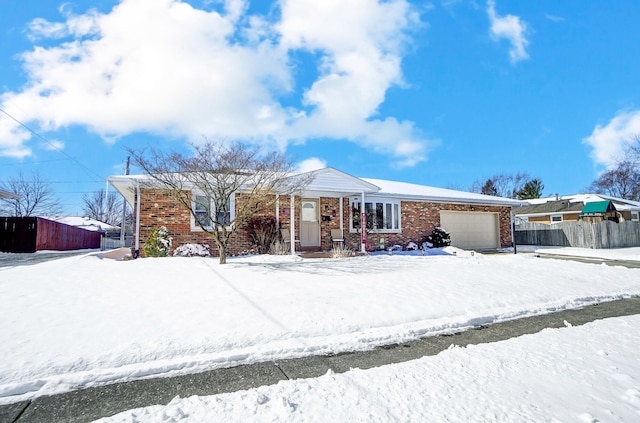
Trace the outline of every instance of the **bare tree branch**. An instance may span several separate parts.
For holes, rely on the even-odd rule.
[[[101,189],[90,194],[84,194],[82,198],[84,203],[83,212],[85,216],[116,226],[120,226],[120,222],[122,219],[122,214],[123,202],[119,196],[115,195],[111,195],[107,197],[105,191]]]
[[[17,176],[11,178],[0,187],[1,189],[20,196],[16,199],[0,199],[0,214],[8,216],[20,217],[37,216],[52,216],[61,213],[61,206],[59,200],[54,197],[54,193],[50,183],[37,172],[32,173],[29,178],[24,176],[20,171]]]
[[[182,208],[188,210],[196,224],[214,240],[220,252],[220,263],[226,263],[227,247],[231,235],[240,228],[252,217],[275,207],[276,194],[290,194],[301,190],[309,181],[308,177],[291,176],[294,169],[292,163],[284,154],[273,152],[265,154],[258,148],[250,148],[243,144],[236,142],[229,144],[208,142],[202,146],[194,146],[194,155],[190,157],[174,152],[166,153],[153,149],[140,152],[128,150],[135,162],[151,178],[146,187],[167,190]],[[211,200],[211,207],[204,206],[197,212],[194,206],[196,194]],[[231,198],[235,198],[235,209],[233,204]]]

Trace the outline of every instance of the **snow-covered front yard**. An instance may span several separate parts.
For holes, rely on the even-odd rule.
[[[488,256],[447,249],[443,253],[456,251],[457,255],[412,256],[386,255],[339,259],[298,259],[287,256],[258,256],[229,259],[229,264],[220,266],[215,258],[172,258],[117,261],[90,254],[35,265],[0,269],[0,340],[0,404],[71,390],[80,387],[147,377],[194,372],[245,363],[359,349],[464,329],[471,326],[640,295],[640,270],[544,259],[525,254]],[[455,399],[474,381],[494,388],[496,394],[512,392],[518,381],[516,371],[525,370],[524,381],[533,380],[543,368],[554,372],[572,388],[573,371],[589,375],[593,361],[584,355],[595,350],[602,364],[593,377],[611,384],[625,378],[627,403],[640,410],[640,375],[637,355],[624,355],[627,347],[636,352],[640,346],[637,335],[638,317],[611,319],[582,327],[556,330],[495,344],[446,351],[437,356],[403,364],[304,381],[292,381],[247,392],[207,399],[189,399],[198,405],[177,402],[159,413],[189,413],[185,410],[204,407],[213,413],[230,411],[229,420],[242,420],[245,412],[259,417],[258,409],[271,409],[270,420],[286,419],[307,408],[310,413],[326,409],[325,398],[304,408],[308,398],[327,395],[347,408],[362,388],[373,396],[363,396],[364,405],[377,401],[377,392],[399,391],[387,399],[403,410],[418,401],[426,402],[415,409],[434,410],[425,404],[433,400],[446,416],[446,397],[462,416],[476,411]],[[510,420],[521,407],[546,407],[539,401],[538,382],[525,392],[495,409],[496,420]],[[369,410],[381,420],[422,420],[403,414],[384,418],[384,403]],[[319,421],[311,415],[298,413],[298,420]],[[589,395],[600,396],[600,388],[594,386]],[[141,412],[154,422],[153,410]],[[500,415],[512,406],[515,414]],[[407,375],[406,381],[393,374]],[[485,420],[480,414],[470,419]]]

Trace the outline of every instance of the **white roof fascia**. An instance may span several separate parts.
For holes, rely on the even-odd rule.
[[[18,195],[7,191],[1,190],[0,191],[0,198],[5,199],[18,199],[21,197]]]

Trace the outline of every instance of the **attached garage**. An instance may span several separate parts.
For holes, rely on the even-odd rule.
[[[440,211],[440,223],[441,227],[448,231],[451,236],[452,245],[464,249],[494,249],[500,247],[499,217],[498,213],[486,212]]]

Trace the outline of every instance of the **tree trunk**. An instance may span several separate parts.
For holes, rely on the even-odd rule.
[[[224,247],[219,246],[219,264],[226,264],[227,260],[227,255],[226,246]]]

